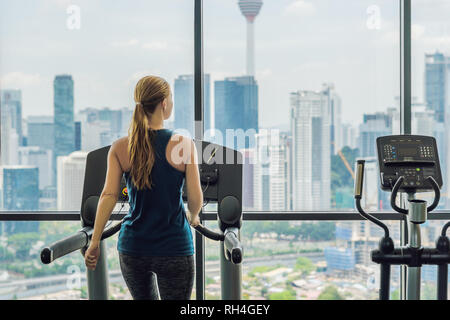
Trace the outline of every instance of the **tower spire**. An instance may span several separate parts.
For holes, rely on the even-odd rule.
[[[263,3],[262,0],[239,0],[238,4],[242,14],[243,14],[247,21],[247,58],[246,56],[247,62],[247,75],[251,76],[255,75],[254,48],[254,18],[258,15]]]

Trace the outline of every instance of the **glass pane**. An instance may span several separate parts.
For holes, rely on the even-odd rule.
[[[58,222],[0,222],[2,229],[0,240],[0,300],[21,299],[44,300],[72,300],[87,299],[88,295],[86,279],[86,269],[83,256],[77,251],[56,260],[50,264],[44,265],[40,259],[40,252],[44,247],[73,234],[81,229],[79,222]],[[117,249],[117,234],[106,241],[106,245],[109,276],[109,299],[132,299],[123,280],[119,265]]]
[[[450,162],[449,152],[450,122],[450,28],[448,20],[448,15],[450,8],[450,2],[436,0],[426,1],[419,0],[412,2],[412,20],[411,33],[412,41],[411,45],[412,55],[412,134],[432,136],[436,138],[443,182],[440,201],[438,209],[448,209],[450,205],[449,187],[448,183],[450,176],[449,168]],[[421,299],[436,299],[437,267],[426,265],[422,268],[422,280]],[[421,227],[428,237],[426,247],[435,247],[435,241],[441,233],[441,229],[446,221],[429,221]],[[416,196],[429,202],[433,201],[433,192]]]
[[[265,221],[244,221],[241,234],[241,239],[244,249],[244,255],[242,271],[243,299],[308,300],[345,300],[378,300],[379,280],[379,266],[370,260],[370,251],[378,248],[378,243],[383,233],[381,229],[366,221],[356,222]],[[206,240],[206,259],[205,263],[206,281],[206,299],[220,299],[221,293],[219,251],[219,243]],[[391,299],[399,299],[399,280],[400,270],[398,266],[391,266]],[[399,222],[387,222],[396,246],[399,246]],[[211,228],[217,225],[214,221],[207,224]]]
[[[204,30],[205,70],[211,81],[211,109],[213,130],[205,134],[205,138],[241,150],[244,156],[244,210],[268,211],[352,209],[354,163],[357,156],[369,159],[375,157],[375,137],[398,132],[399,124],[393,118],[399,93],[399,2],[380,0],[375,1],[287,0],[277,1],[243,0],[233,2],[213,0],[204,2]],[[385,204],[385,195],[380,192],[374,200],[377,209]]]
[[[182,120],[193,121],[193,29],[194,18],[193,1],[179,1],[135,0],[131,6],[129,1],[79,1],[75,4],[65,1],[46,0],[37,2],[22,0],[18,1],[0,1],[0,95],[1,111],[0,210],[80,210],[80,205],[85,163],[88,152],[109,145],[120,137],[126,136],[135,106],[133,92],[139,78],[149,74],[161,76],[169,82],[174,96],[174,112],[165,125],[169,128],[179,127],[185,128],[188,124],[177,124]]]
[[[448,21],[448,13],[450,9],[450,3],[443,1],[433,0],[429,1],[415,1],[412,5],[412,109],[412,130],[414,134],[434,136],[437,141],[441,169],[444,183],[441,192],[440,208],[448,208],[450,204],[448,190],[449,170],[449,156],[450,116],[450,27]]]

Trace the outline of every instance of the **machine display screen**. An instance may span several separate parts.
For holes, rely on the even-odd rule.
[[[418,155],[417,148],[400,148],[399,151],[398,150],[400,156],[408,156],[406,157],[416,156]]]

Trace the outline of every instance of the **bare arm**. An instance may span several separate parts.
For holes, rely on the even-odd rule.
[[[113,143],[108,154],[106,179],[104,187],[99,200],[91,243],[94,246],[99,244],[105,226],[110,217],[118,199],[118,193],[123,172],[116,153],[117,147],[117,143]]]
[[[203,203],[203,195],[200,182],[200,177],[199,173],[198,164],[197,150],[195,145],[193,141],[189,139],[190,140],[188,157],[186,157],[186,168],[185,173],[186,185],[188,204],[188,209],[192,217],[198,216],[202,207]]]

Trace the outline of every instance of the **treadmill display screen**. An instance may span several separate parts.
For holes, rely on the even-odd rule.
[[[414,156],[418,156],[417,148],[400,148],[398,152],[399,152],[399,156],[403,157],[404,156],[409,157]]]

